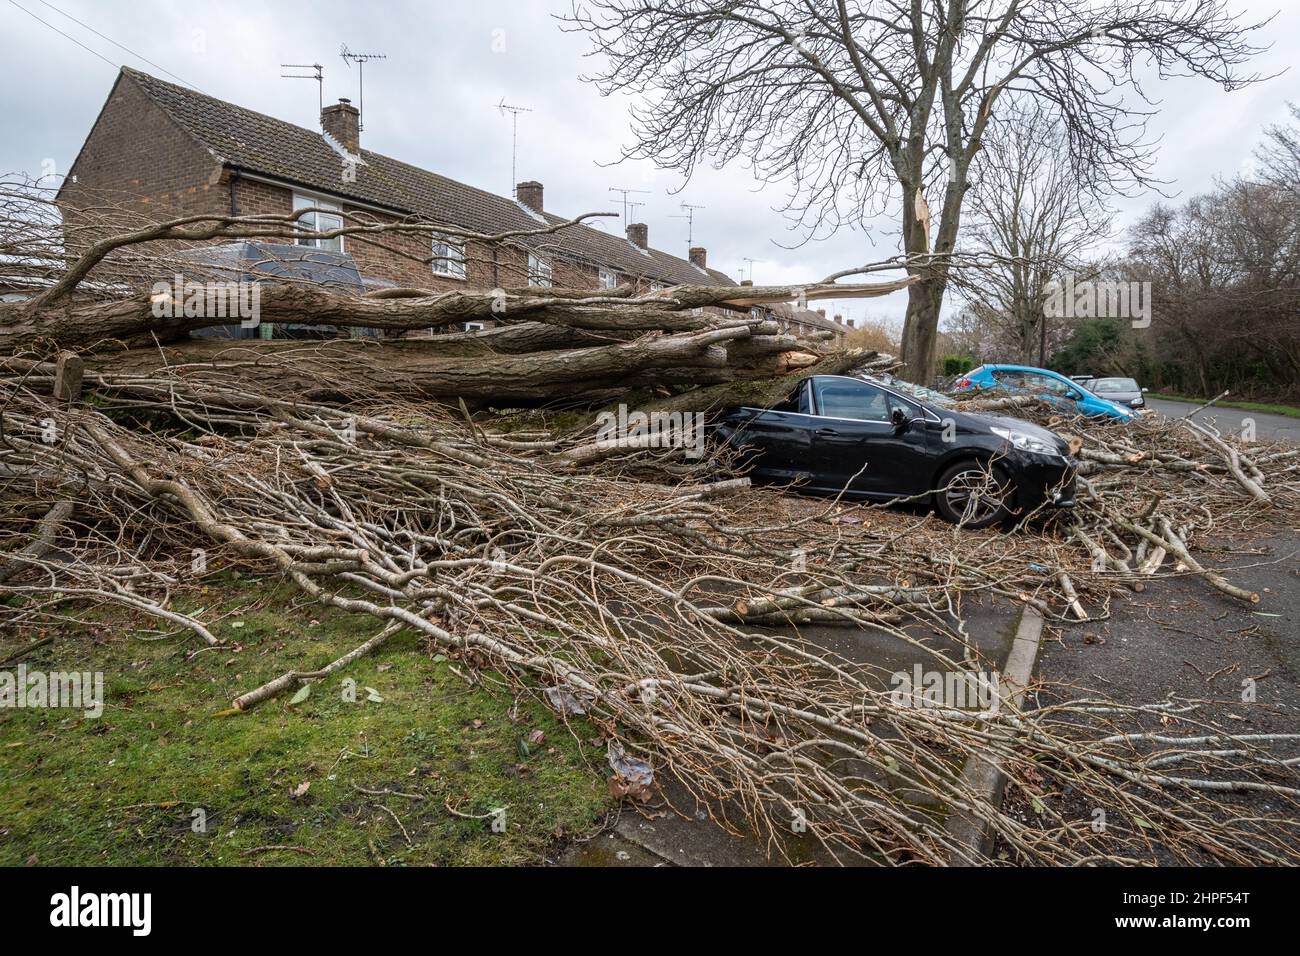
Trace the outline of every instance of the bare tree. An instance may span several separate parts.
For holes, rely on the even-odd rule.
[[[990,125],[991,132],[976,162],[977,183],[971,194],[971,228],[966,246],[988,259],[988,266],[963,273],[959,291],[978,317],[990,324],[1007,351],[1022,361],[1045,364],[1048,352],[1048,330],[1044,308],[1052,282],[1059,282],[1066,272],[1077,274],[1091,271],[1083,256],[1110,231],[1111,212],[1095,194],[1081,188],[1072,171],[1065,134],[1042,109],[1010,110],[1004,118]]]
[[[1193,198],[1177,209],[1161,206],[1154,209],[1133,228],[1127,265],[1135,277],[1153,283],[1153,320],[1148,339],[1160,363],[1156,371],[1165,385],[1209,395],[1229,386],[1234,392],[1292,399],[1300,388],[1300,210],[1295,178],[1286,179],[1283,167],[1268,166],[1260,182],[1236,179],[1221,184],[1210,194]]]
[[[1288,191],[1293,199],[1300,198],[1300,105],[1288,102],[1288,108],[1292,121],[1291,125],[1275,124],[1266,129],[1266,142],[1257,148],[1255,155],[1260,165],[1263,179]]]
[[[648,158],[688,176],[700,163],[747,159],[761,179],[789,187],[786,210],[812,238],[891,209],[899,217],[908,270],[923,277],[911,288],[902,348],[911,376],[927,380],[933,368],[938,319],[949,276],[948,254],[955,249],[970,169],[992,117],[1010,101],[1031,99],[1056,118],[1064,132],[1076,174],[1086,188],[1121,188],[1148,182],[1152,145],[1144,136],[1148,111],[1130,106],[1132,98],[1149,107],[1141,82],[1147,76],[1199,75],[1231,89],[1259,78],[1238,71],[1258,50],[1247,38],[1264,24],[1242,24],[1220,0],[1122,0],[1104,4],[1075,0],[714,0],[598,0],[573,9],[567,26],[587,32],[607,65],[591,78],[605,94],[634,94],[632,158]],[[933,230],[927,193],[938,199]]]

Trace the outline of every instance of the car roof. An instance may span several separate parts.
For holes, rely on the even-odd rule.
[[[1005,370],[1022,371],[1043,373],[1064,378],[1064,376],[1057,372],[1045,368],[1021,365],[1009,364],[991,364],[983,366],[985,369],[996,370]]]

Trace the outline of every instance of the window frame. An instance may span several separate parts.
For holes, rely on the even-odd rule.
[[[463,240],[459,241],[443,233],[435,232],[430,236],[431,266],[432,273],[437,276],[461,280],[467,280],[466,244]],[[440,253],[436,248],[440,245],[446,248],[446,254]],[[458,254],[458,258],[451,255],[453,249]],[[459,272],[452,269],[453,265],[459,266]]]
[[[851,421],[871,424],[890,425],[893,408],[900,400],[899,396],[876,384],[847,377],[830,376],[813,378],[814,405],[817,417],[846,421]],[[846,387],[843,382],[852,387],[878,394],[883,400],[885,414],[883,418],[854,417],[838,414],[827,414],[823,399],[823,390],[838,385]]]
[[[598,288],[606,290],[611,290],[617,287],[618,283],[617,274],[613,271],[602,268],[598,268]]]
[[[532,252],[528,252],[528,286],[544,288],[554,287],[554,267],[550,261]]]
[[[314,207],[322,211],[310,213],[297,219],[298,227],[307,228],[308,219],[311,223],[309,231],[318,232],[343,227],[344,223],[342,202],[331,200],[322,195],[293,190],[291,201],[291,211],[296,212],[301,209]],[[331,239],[322,239],[312,236],[303,236],[294,240],[294,244],[306,247],[341,253],[346,253],[345,236],[340,235]],[[320,222],[323,215],[337,220],[337,225],[322,228]],[[321,244],[324,242],[338,242],[338,248]]]

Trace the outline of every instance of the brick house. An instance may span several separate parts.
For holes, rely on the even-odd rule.
[[[307,214],[303,221],[325,230],[343,224],[331,211],[374,222],[411,221],[458,227],[484,234],[533,229],[567,220],[545,209],[543,185],[532,181],[518,184],[516,201],[361,148],[358,111],[346,99],[322,109],[320,131],[308,130],[123,66],[58,195],[70,246],[76,233],[76,211],[109,202],[154,222],[196,214],[236,215],[283,214],[308,206],[326,211]],[[594,290],[629,283],[642,292],[677,284],[735,285],[727,275],[707,267],[706,249],[694,247],[686,260],[650,247],[646,224],[629,224],[624,237],[581,224],[553,234],[491,243],[430,239],[429,234],[336,237],[330,240],[302,240],[348,256],[368,287],[392,285],[438,289],[515,287],[537,285]]]

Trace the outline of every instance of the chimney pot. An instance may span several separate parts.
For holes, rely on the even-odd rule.
[[[516,184],[516,198],[521,204],[538,213],[542,213],[544,209],[543,200],[544,192],[543,185],[536,181],[527,181]]]
[[[834,321],[838,324],[842,324],[842,318],[843,318],[841,314],[834,314]]]
[[[632,223],[627,226],[627,236],[628,240],[641,249],[648,249],[648,226],[643,223]]]
[[[360,153],[359,138],[359,111],[345,98],[341,98],[338,103],[323,108],[321,112],[321,126],[324,132],[334,139],[349,153],[355,155]]]
[[[707,252],[705,247],[693,247],[689,249],[688,255],[690,263],[701,269],[705,269],[707,261]]]

